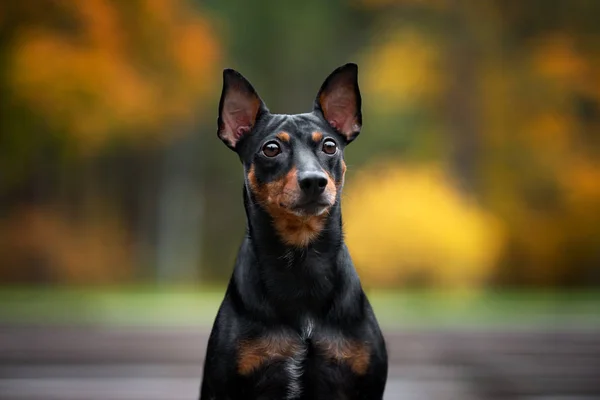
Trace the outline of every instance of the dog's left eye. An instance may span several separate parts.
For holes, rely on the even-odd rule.
[[[323,145],[322,150],[327,154],[331,154],[329,155],[335,154],[337,150],[337,146],[335,142],[333,140],[329,139],[323,142]]]
[[[263,154],[268,157],[274,157],[278,155],[281,151],[279,144],[273,141],[274,142],[269,142],[264,145],[262,149]]]

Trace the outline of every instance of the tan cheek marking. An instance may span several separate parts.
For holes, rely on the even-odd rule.
[[[272,336],[270,337],[240,341],[238,348],[238,353],[237,366],[238,372],[242,375],[248,375],[265,363],[272,360],[281,360],[292,357],[302,350],[301,345],[296,339],[289,337],[280,337]]]
[[[255,174],[254,169],[254,165],[251,165],[251,166],[247,175],[250,188],[253,193],[257,194],[258,190],[258,185]]]
[[[322,140],[323,136],[324,135],[320,132],[313,132],[311,136],[313,141],[318,143],[319,142]]]
[[[281,132],[276,135],[276,137],[279,139],[284,142],[289,142],[290,140],[290,135],[286,132]]]
[[[356,341],[346,340],[334,340],[330,341],[318,341],[317,345],[325,356],[335,361],[348,364],[354,373],[358,375],[364,375],[367,371],[369,364],[371,355],[369,346],[367,344]]]
[[[286,183],[288,176],[286,176],[276,181],[270,182],[266,184],[261,184],[257,181],[254,169],[254,164],[250,168],[248,175],[248,180],[251,191],[253,192],[258,201],[267,206],[273,203],[279,204],[280,200],[279,197],[284,193],[283,189]],[[291,171],[290,173],[295,173],[295,171]]]
[[[248,179],[250,188],[255,195],[258,201],[270,211],[285,205],[291,204],[295,199],[298,194],[295,189],[294,184],[297,175],[297,171],[294,167],[286,175],[279,179],[265,184],[258,183],[254,171],[254,167],[252,165],[248,174]]]

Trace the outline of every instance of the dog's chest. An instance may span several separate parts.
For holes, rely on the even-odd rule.
[[[331,380],[347,379],[350,375],[359,376],[366,374],[370,362],[371,350],[367,343],[347,338],[339,332],[322,329],[311,320],[307,320],[299,334],[274,333],[253,341],[243,342],[238,361],[238,371],[243,375],[249,375],[257,371],[260,376],[259,382],[269,382],[270,390],[275,383],[280,387],[285,399],[292,400],[300,399],[308,393],[314,392],[318,386],[322,384],[328,386],[342,384]]]

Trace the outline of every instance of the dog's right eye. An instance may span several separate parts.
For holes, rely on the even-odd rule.
[[[268,157],[274,157],[281,153],[281,149],[278,143],[273,141],[274,142],[269,142],[264,145],[262,149],[263,154]]]

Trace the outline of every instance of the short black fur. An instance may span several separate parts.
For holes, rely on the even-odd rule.
[[[385,342],[369,302],[364,293],[343,238],[340,200],[345,168],[343,153],[345,147],[359,132],[340,132],[337,121],[329,122],[321,107],[320,96],[332,81],[339,80],[337,74],[349,74],[350,89],[341,88],[340,100],[332,99],[334,106],[350,104],[354,106],[342,117],[355,118],[358,126],[362,124],[356,65],[348,64],[333,72],[323,84],[311,113],[294,115],[271,114],[249,83],[238,72],[225,70],[223,92],[219,106],[219,135],[228,146],[236,151],[243,165],[246,176],[243,195],[247,219],[247,231],[239,250],[234,270],[209,338],[200,395],[200,400],[266,400],[271,399],[322,400],[382,400],[388,368]],[[319,229],[306,245],[290,244],[285,235],[287,231],[276,228],[278,219],[319,221]],[[309,173],[325,175],[329,184],[320,198],[304,201],[306,196],[290,177],[300,180]],[[308,208],[294,208],[296,215],[280,204],[269,204],[263,199],[276,194],[272,188],[285,181],[292,191],[297,204],[309,204]],[[324,213],[315,202],[322,201],[331,184],[335,186],[335,198]],[[281,152],[273,157],[265,157],[264,145],[275,142]],[[331,139],[338,147],[334,155],[324,153],[322,143]],[[231,86],[245,93],[229,94]],[[246,116],[251,114],[249,130]],[[231,103],[224,110],[224,100]],[[221,115],[229,109],[232,115]]]

